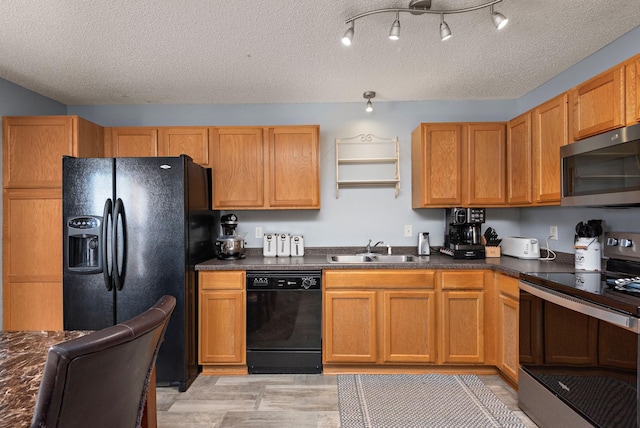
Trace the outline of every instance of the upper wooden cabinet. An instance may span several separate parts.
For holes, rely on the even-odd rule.
[[[194,163],[206,167],[210,166],[208,127],[167,127],[165,128],[160,128],[159,151],[159,156],[179,156],[183,154],[187,155],[193,159]]]
[[[466,133],[466,127],[462,124],[453,123],[439,124],[429,124],[423,123],[412,132],[411,162],[412,166],[412,208],[447,207],[462,205],[463,199],[462,190],[463,178],[463,143]]]
[[[511,205],[520,204],[530,204],[532,200],[532,152],[531,129],[531,112],[527,112],[509,121],[507,127],[507,203]]]
[[[625,65],[619,65],[577,86],[570,91],[572,134],[573,140],[577,140],[617,128],[625,126]]]
[[[113,157],[154,157],[158,156],[158,129],[146,127],[117,127],[111,129],[111,152]]]
[[[533,109],[532,114],[533,172],[533,181],[534,203],[539,204],[560,204],[561,172],[560,147],[569,143],[568,118],[568,95],[564,93]]]
[[[77,116],[37,116],[33,117],[3,117],[3,187],[8,188],[60,188],[62,184],[62,156],[89,157],[100,157],[104,155],[103,148],[103,128]]]
[[[468,164],[467,186],[468,196],[465,206],[487,206],[504,205],[506,201],[506,148],[505,123],[472,123],[467,125],[468,129],[467,135],[468,139],[466,149]]]
[[[320,209],[319,158],[319,126],[306,126],[277,127],[267,128],[233,127],[211,128],[210,135],[213,160],[213,204],[215,209]]]
[[[443,123],[439,124],[422,124],[412,132],[412,208],[450,207],[455,206],[500,206],[505,204],[506,195],[505,149],[506,151],[505,128],[504,123]]]

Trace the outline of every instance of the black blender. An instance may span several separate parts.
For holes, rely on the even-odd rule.
[[[218,259],[225,260],[236,260],[245,258],[244,251],[244,237],[237,234],[236,230],[238,223],[236,214],[229,214],[221,217],[220,222],[221,230],[221,234],[216,241],[216,248],[218,255]]]
[[[443,246],[439,252],[451,256],[456,259],[485,259],[485,248],[481,241],[481,224],[485,222],[485,208],[451,208],[445,210],[445,220],[448,224]]]

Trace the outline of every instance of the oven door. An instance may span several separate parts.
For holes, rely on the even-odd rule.
[[[640,420],[638,416],[638,318],[525,282],[520,281],[519,356],[521,369],[528,379],[532,379],[596,427],[637,427]],[[527,396],[532,389],[527,386],[520,390],[520,400],[525,402],[523,409],[528,413],[535,405],[536,397]],[[546,415],[530,415],[534,421],[538,419],[544,420]],[[537,406],[546,413],[551,413],[550,406]]]

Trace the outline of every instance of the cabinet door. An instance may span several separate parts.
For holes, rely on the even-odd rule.
[[[160,129],[159,156],[178,156],[182,154],[190,156],[196,164],[206,167],[210,167],[209,150],[208,128],[204,127],[170,127]]]
[[[62,203],[61,192],[58,188],[44,190],[4,190],[3,202],[3,328],[9,330],[62,330]]]
[[[306,126],[304,127],[281,127],[269,129],[267,157],[266,163],[269,167],[265,170],[268,184],[268,204],[270,208],[320,209],[319,146],[319,126]]]
[[[532,130],[534,153],[534,200],[538,203],[560,203],[561,171],[560,147],[568,144],[568,95],[564,93],[554,98],[537,107],[533,111],[533,132]]]
[[[635,90],[633,94],[633,99],[635,99],[635,113],[636,121],[640,122],[640,55],[635,62]]]
[[[435,295],[434,291],[383,291],[384,305],[384,362],[407,362],[416,363],[435,362],[436,350]]]
[[[36,117],[3,117],[3,184],[5,188],[59,188],[62,184],[62,163],[61,159],[63,155],[74,156],[74,124],[72,116],[40,116]]]
[[[462,204],[463,169],[463,158],[462,145],[464,137],[465,127],[461,124],[423,124],[412,133],[412,208],[434,207],[438,206],[447,207],[456,206]]]
[[[573,139],[577,140],[606,131],[621,127],[625,124],[625,91],[624,82],[625,66],[621,65],[599,75],[579,85],[571,91]]]
[[[159,152],[158,147],[158,128],[136,127],[129,127],[117,128],[111,129],[112,141],[112,153],[114,157],[157,157]]]
[[[199,349],[199,364],[246,364],[246,340],[245,291],[221,291],[201,290],[199,294],[199,328],[200,332]]]
[[[518,342],[519,309],[518,300],[501,292],[499,295],[499,329],[498,333],[499,337],[499,346],[498,365],[500,370],[515,383],[517,384],[518,378],[519,359]]]
[[[531,134],[531,113],[528,112],[509,121],[507,125],[507,184],[508,194],[507,203],[515,205],[528,204],[532,203],[532,157]]]
[[[264,208],[265,202],[263,143],[263,132],[261,128],[251,128],[240,127],[236,128],[211,128],[210,135],[213,160],[213,209],[249,209]]]
[[[323,336],[323,363],[375,363],[377,359],[376,291],[326,291],[324,298]]]
[[[438,360],[442,363],[482,363],[484,359],[484,304],[483,291],[442,291],[441,296],[441,315],[440,354]]]
[[[506,154],[505,123],[475,123],[468,126],[467,154],[469,173],[467,177],[468,199],[469,205],[483,206],[492,205],[504,205],[506,201]]]

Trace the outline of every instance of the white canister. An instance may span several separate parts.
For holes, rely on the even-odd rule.
[[[574,245],[575,253],[575,270],[601,271],[601,246],[597,237],[578,237]]]
[[[276,234],[267,233],[263,235],[263,257],[276,257],[276,251],[277,241]]]
[[[280,257],[286,257],[290,256],[290,235],[287,233],[281,233],[277,235],[276,255]]]
[[[295,235],[291,237],[291,255],[292,257],[296,256],[304,256],[304,240],[303,236],[299,235]]]

